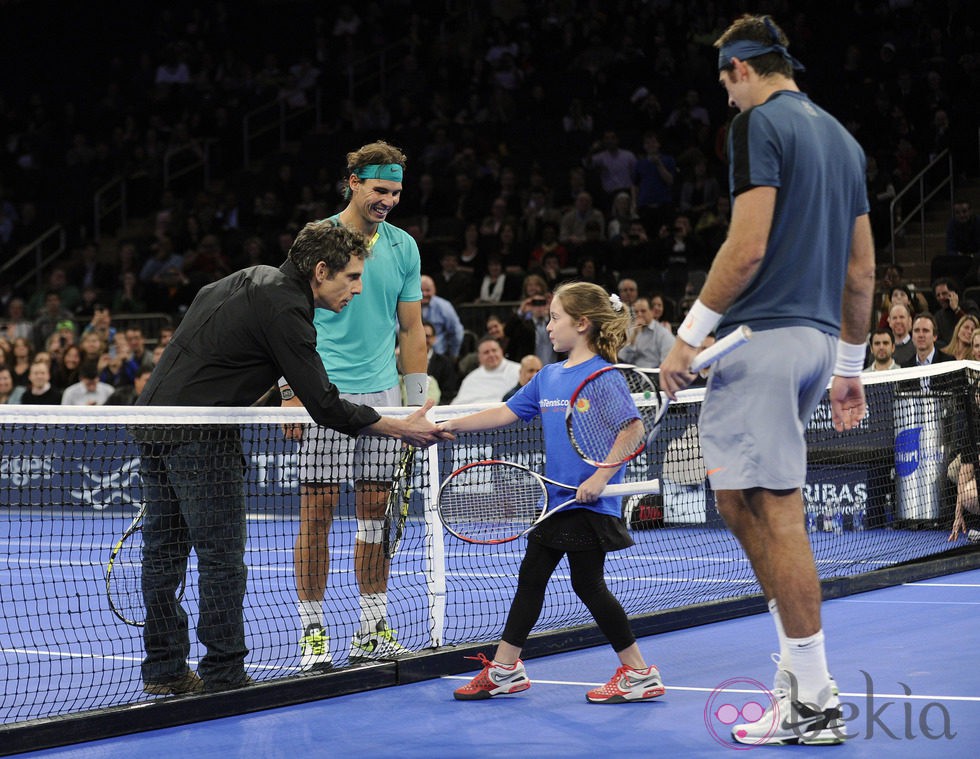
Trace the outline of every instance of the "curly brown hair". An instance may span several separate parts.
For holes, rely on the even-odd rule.
[[[404,170],[407,160],[405,154],[398,148],[384,141],[380,140],[363,146],[357,150],[347,154],[347,163],[346,174],[344,178],[345,187],[344,192],[344,198],[349,200],[351,195],[349,184],[350,177],[364,167],[374,164],[399,164]]]
[[[331,273],[335,273],[344,270],[352,257],[364,259],[369,255],[368,241],[363,234],[355,230],[341,226],[328,219],[307,223],[297,235],[288,253],[288,257],[304,277],[311,278],[319,262],[323,261]]]

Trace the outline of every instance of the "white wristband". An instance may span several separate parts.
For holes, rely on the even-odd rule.
[[[707,335],[712,332],[723,316],[713,311],[697,299],[691,307],[687,315],[678,330],[678,336],[691,347],[700,348]]]
[[[847,377],[855,377],[860,375],[864,366],[864,361],[866,353],[866,346],[863,344],[853,344],[838,340],[836,363],[833,372],[834,376]]]
[[[289,386],[289,382],[284,376],[279,378],[277,383],[280,389],[281,390],[285,387]]]
[[[411,373],[404,375],[404,379],[406,391],[406,404],[409,406],[423,406],[427,397],[428,376],[424,373]]]

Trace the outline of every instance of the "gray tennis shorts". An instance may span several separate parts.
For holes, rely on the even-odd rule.
[[[803,486],[806,478],[805,427],[824,393],[835,363],[837,339],[811,327],[788,327],[754,332],[751,340],[713,365],[699,419],[701,445],[709,481],[713,490],[737,490],[758,487],[774,490],[787,490]]]
[[[386,438],[365,436],[351,437],[326,427],[312,425],[306,428],[300,450],[299,461],[300,483],[331,484],[353,481],[391,482],[397,465],[401,441]],[[395,407],[401,405],[400,388],[396,386],[387,390],[364,394],[344,393],[340,396],[351,402],[376,407]]]

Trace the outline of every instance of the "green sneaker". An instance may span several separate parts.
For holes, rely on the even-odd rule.
[[[315,624],[309,624],[300,640],[301,658],[300,671],[306,673],[316,673],[329,671],[333,666],[332,656],[329,650],[329,637],[322,626]]]
[[[381,620],[373,632],[358,632],[353,635],[349,658],[352,664],[380,661],[393,661],[409,656],[412,652],[397,642],[395,631],[389,628],[385,621]]]

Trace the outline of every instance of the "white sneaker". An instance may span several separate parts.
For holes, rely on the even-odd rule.
[[[804,703],[793,697],[796,691],[791,674],[785,670],[778,670],[776,677],[777,685],[791,685],[788,689],[778,688],[772,693],[773,703],[757,722],[733,725],[732,737],[736,742],[749,745],[822,744],[839,744],[848,738],[841,712],[838,696],[833,693],[834,686],[830,683],[821,690],[817,700],[819,705]]]
[[[366,633],[358,632],[353,635],[349,658],[351,663],[362,663],[376,661],[391,661],[400,659],[412,654],[412,651],[399,644],[396,639],[396,632],[388,627],[386,621],[382,620],[378,623],[375,631]]]
[[[777,669],[774,678],[774,682],[772,692],[783,691],[789,692],[792,688],[792,676],[788,670],[781,668],[781,658],[779,653],[771,653],[771,659],[776,665]],[[839,689],[833,676],[828,673],[828,677],[830,681],[832,695],[839,696]]]

